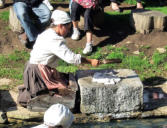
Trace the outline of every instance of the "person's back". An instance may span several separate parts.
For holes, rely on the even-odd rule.
[[[53,67],[54,67],[54,64],[51,63],[56,63],[55,59],[56,61],[57,56],[55,56],[54,52],[60,53],[59,49],[61,44],[65,42],[65,39],[61,36],[60,36],[56,33],[55,33],[53,29],[50,28],[48,29],[38,36],[35,44],[32,51],[31,51],[30,55],[31,55],[30,59],[30,63],[37,64],[42,64],[47,65]]]

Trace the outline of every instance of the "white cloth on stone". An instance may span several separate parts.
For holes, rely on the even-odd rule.
[[[106,84],[104,85],[109,85],[109,84],[113,85],[119,82],[121,79],[117,76],[110,72],[111,73],[103,72],[98,72],[94,73],[92,81],[94,82],[101,83]]]

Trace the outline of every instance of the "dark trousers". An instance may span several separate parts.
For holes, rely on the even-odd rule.
[[[80,15],[83,14],[84,14],[84,30],[87,31],[92,31],[93,29],[93,21],[92,16],[93,10],[90,8],[83,8],[82,6],[75,2],[72,2],[71,11],[71,17],[72,21],[79,21],[80,19]]]
[[[117,0],[109,0],[112,2],[117,3]],[[135,0],[140,3],[141,3],[141,0]]]

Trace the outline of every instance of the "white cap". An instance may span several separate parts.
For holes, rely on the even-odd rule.
[[[51,19],[53,19],[53,24],[56,25],[61,24],[65,24],[71,22],[71,19],[69,15],[64,11],[58,10],[54,10],[52,14]]]
[[[64,128],[69,128],[71,125],[74,119],[74,117],[70,110],[65,106],[61,104],[55,104],[53,105],[45,112],[44,117],[44,124],[39,125],[33,128],[49,128],[50,125],[52,127],[57,126],[62,126]]]

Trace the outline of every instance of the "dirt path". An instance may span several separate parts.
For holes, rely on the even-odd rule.
[[[129,50],[130,54],[135,51],[140,49],[140,47],[145,46],[150,46],[150,48],[145,51],[145,54],[151,55],[155,50],[158,47],[165,47],[167,44],[166,42],[167,38],[167,32],[153,32],[149,34],[145,35],[137,33],[135,33],[133,29],[132,29],[128,26],[124,25],[123,21],[121,21],[115,24],[111,22],[112,23],[108,22],[105,21],[105,23],[102,29],[96,28],[95,29],[93,37],[93,42],[95,47],[104,47],[109,44],[119,46],[126,46]],[[19,41],[17,37],[17,34],[12,32],[8,27],[8,22],[3,22],[5,21],[0,20],[0,53],[3,53],[7,54],[13,51],[14,50],[20,50],[24,48]],[[71,48],[75,49],[76,48],[84,48],[86,41],[85,34],[83,30],[83,28],[81,25],[81,30],[82,36],[80,40],[78,41],[74,41],[69,38],[67,38],[67,45]],[[55,9],[59,9],[68,10],[68,4],[58,4],[54,5]],[[7,11],[12,4],[13,3],[9,0],[7,2],[6,8],[2,9],[0,9],[0,12]],[[105,11],[110,11],[110,7],[108,5],[106,8],[105,6]],[[112,18],[116,18],[118,17],[114,17]]]

